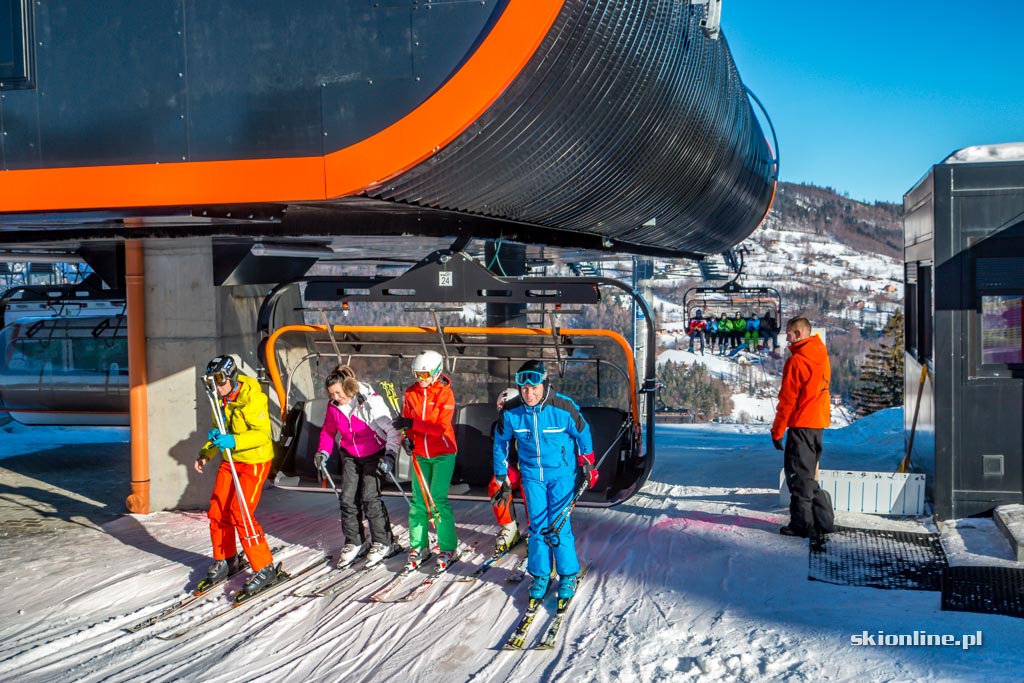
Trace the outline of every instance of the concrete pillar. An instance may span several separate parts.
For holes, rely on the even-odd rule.
[[[230,353],[239,357],[244,374],[255,375],[256,359],[255,318],[266,287],[214,287],[211,238],[183,239],[149,239],[145,240],[148,436],[151,487],[150,492],[151,510],[198,509],[207,507],[215,469],[210,467],[203,476],[193,471],[192,465],[212,423],[209,404],[198,380],[208,361],[218,354]]]

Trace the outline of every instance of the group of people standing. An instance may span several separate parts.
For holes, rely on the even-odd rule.
[[[443,357],[435,351],[423,351],[412,362],[413,381],[406,390],[400,416],[394,417],[384,399],[369,384],[359,381],[351,367],[342,364],[327,377],[324,387],[329,400],[313,463],[328,477],[328,464],[337,443],[340,460],[339,506],[344,540],[338,563],[342,567],[365,555],[367,564],[376,564],[403,551],[395,536],[380,490],[388,477],[398,486],[394,468],[402,445],[409,452],[414,472],[409,515],[409,545],[406,568],[415,569],[436,554],[437,569],[444,571],[455,559],[459,542],[448,494],[458,451],[454,433],[455,398],[450,378],[443,372]],[[499,529],[495,551],[504,552],[520,538],[511,503],[512,489],[520,488],[528,518],[528,573],[532,574],[531,597],[541,598],[548,589],[554,563],[560,599],[574,595],[580,568],[569,518],[579,469],[591,489],[598,479],[589,427],[574,400],[552,390],[544,362],[530,359],[516,373],[516,389],[505,390],[499,398],[492,454],[494,476],[488,488]],[[281,567],[275,566],[263,532],[253,515],[273,459],[267,398],[256,380],[240,374],[231,356],[218,356],[208,364],[204,377],[217,387],[219,409],[225,418],[225,432],[211,429],[194,468],[202,474],[205,463],[219,452],[226,453],[214,486],[209,512],[214,561],[204,582],[211,585],[246,567],[235,546],[237,536],[253,573],[242,591],[251,595],[278,581]],[[435,526],[436,546],[430,543],[429,526]]]
[[[689,337],[689,352],[695,353],[695,344],[699,341],[699,352],[704,355],[706,345],[710,347],[711,354],[723,355],[743,345],[749,350],[756,353],[763,351],[767,352],[770,345],[772,352],[777,352],[778,324],[771,309],[759,318],[753,311],[745,318],[738,310],[731,318],[725,314],[719,316],[712,314],[705,318],[699,308],[687,324],[686,331]],[[759,343],[764,340],[763,348]]]
[[[340,514],[345,541],[338,563],[344,565],[365,554],[368,565],[401,552],[380,493],[385,476],[393,479],[400,446],[404,443],[415,471],[409,514],[409,547],[406,568],[416,568],[436,553],[438,569],[447,569],[457,553],[457,533],[448,493],[458,453],[454,430],[455,398],[450,378],[443,373],[443,358],[435,351],[424,351],[412,361],[413,383],[406,389],[401,415],[394,418],[383,398],[346,366],[339,366],[324,382],[329,401],[314,462],[325,474],[336,442],[341,460]],[[513,489],[519,488],[528,514],[528,572],[533,578],[529,595],[538,600],[547,592],[553,571],[559,576],[558,596],[565,599],[575,593],[580,567],[569,517],[580,470],[589,489],[598,483],[590,428],[573,399],[553,391],[544,362],[530,359],[515,373],[516,389],[501,393],[491,455],[494,475],[488,490],[499,527],[495,550],[502,553],[518,540],[519,532],[510,507]],[[249,566],[253,572],[242,591],[251,595],[279,581],[280,566],[275,566],[263,529],[253,516],[274,458],[267,398],[256,380],[240,374],[232,356],[218,356],[209,362],[203,378],[216,392],[217,423],[195,462],[195,471],[203,473],[207,462],[220,452],[226,455],[217,472],[208,513],[214,561],[200,587],[212,585]],[[830,423],[830,368],[827,351],[805,317],[789,319],[785,332],[789,350],[771,434],[773,445],[784,452],[784,471],[791,494],[791,522],[779,530],[784,535],[814,538],[834,530],[831,500],[816,482],[816,471],[822,450],[822,432]],[[437,545],[431,547],[428,525],[436,527]],[[236,539],[240,541],[244,557],[237,552]]]

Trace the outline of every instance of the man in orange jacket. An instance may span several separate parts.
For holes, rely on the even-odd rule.
[[[790,511],[790,523],[779,530],[782,535],[814,538],[834,530],[834,518],[831,499],[827,492],[821,490],[816,480],[817,465],[821,455],[823,430],[830,425],[830,365],[827,350],[820,336],[811,334],[811,325],[805,317],[796,317],[787,321],[786,338],[790,355],[785,362],[775,418],[771,430],[771,438],[776,449],[784,451],[784,468],[787,484],[791,492]],[[782,440],[788,429],[788,435],[784,446]]]

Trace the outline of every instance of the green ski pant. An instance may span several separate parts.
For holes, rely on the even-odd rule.
[[[420,468],[436,507],[435,513],[441,516],[436,521],[438,544],[440,551],[455,551],[457,546],[457,539],[453,513],[447,497],[456,462],[456,453],[430,458],[413,457]],[[411,503],[409,517],[409,535],[411,548],[427,548],[429,544],[428,533],[429,520],[425,499],[419,479],[413,470],[412,474],[413,482]]]

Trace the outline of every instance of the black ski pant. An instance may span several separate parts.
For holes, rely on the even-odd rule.
[[[788,428],[784,454],[784,470],[787,484],[791,493],[790,508],[791,521],[789,525],[798,535],[807,536],[813,531],[821,533],[831,533],[834,529],[834,516],[831,498],[828,493],[820,488],[815,478],[817,467],[821,455],[823,429],[799,428]]]
[[[357,458],[346,453],[341,456],[341,477],[340,508],[342,527],[346,543],[358,545],[364,542],[363,515],[369,523],[371,542],[388,544],[394,541],[387,510],[381,497],[380,479],[377,468],[382,457],[383,450],[373,455]]]

